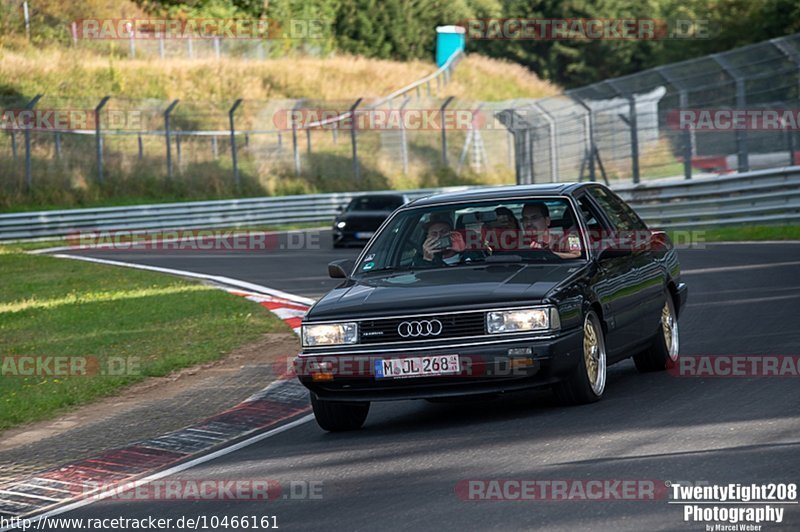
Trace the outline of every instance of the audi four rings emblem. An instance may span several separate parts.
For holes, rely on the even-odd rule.
[[[398,324],[397,331],[400,336],[404,338],[426,336],[438,336],[442,331],[443,327],[441,322],[436,319],[431,320],[407,321]]]

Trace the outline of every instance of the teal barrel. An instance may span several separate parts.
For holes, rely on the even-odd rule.
[[[436,28],[437,34],[436,61],[438,67],[443,66],[451,56],[460,51],[464,51],[465,45],[465,28],[458,26],[440,26]]]

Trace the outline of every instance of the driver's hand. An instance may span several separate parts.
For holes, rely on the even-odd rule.
[[[451,249],[456,252],[461,252],[465,250],[466,246],[464,238],[462,234],[458,231],[454,231],[450,233],[451,245]]]
[[[433,260],[434,254],[442,251],[440,248],[436,247],[438,242],[438,238],[432,237],[427,237],[423,244],[423,259],[429,261]]]

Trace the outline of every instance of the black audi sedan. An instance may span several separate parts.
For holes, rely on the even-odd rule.
[[[489,188],[443,194],[416,200],[397,210],[383,223],[356,260],[331,262],[328,274],[343,281],[310,309],[301,326],[302,351],[294,361],[298,378],[310,391],[315,416],[321,428],[331,431],[358,429],[364,424],[371,402],[415,398],[434,400],[467,395],[489,396],[548,385],[565,404],[591,403],[605,394],[607,366],[632,356],[639,371],[658,371],[675,364],[679,354],[678,318],[687,298],[687,287],[681,280],[679,260],[667,234],[649,229],[629,205],[603,185],[574,183]]]
[[[355,243],[365,244],[375,233],[380,226],[394,210],[400,207],[409,201],[408,197],[402,194],[387,194],[366,194],[353,198],[349,203],[335,219],[333,225],[333,247],[341,247]]]

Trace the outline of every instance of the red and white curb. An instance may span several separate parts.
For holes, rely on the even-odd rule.
[[[31,522],[79,508],[120,492],[179,472],[253,444],[307,422],[311,420],[308,392],[288,370],[263,390],[230,409],[191,426],[88,458],[0,484],[0,516],[26,518]],[[304,316],[313,300],[233,279],[99,259],[61,255],[61,257],[162,272],[211,281],[229,292],[246,298],[267,308],[297,332]],[[5,526],[0,532],[14,528]]]
[[[274,314],[288,324],[296,334],[300,335],[300,324],[303,318],[308,311],[310,306],[299,303],[282,298],[269,296],[232,289],[228,289],[229,293],[242,296],[249,300],[256,302],[268,309]]]

